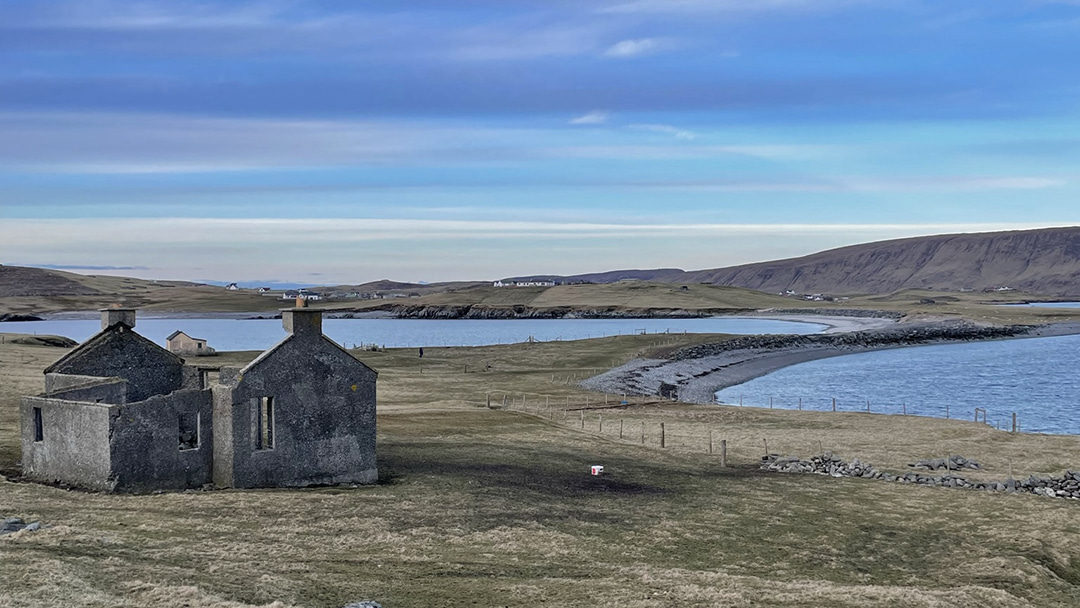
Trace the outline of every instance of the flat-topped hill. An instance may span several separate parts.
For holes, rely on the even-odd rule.
[[[1036,230],[940,235],[866,243],[829,250],[801,257],[689,272],[676,269],[624,270],[550,278],[562,280],[607,283],[629,278],[668,283],[705,283],[734,286],[774,293],[790,290],[800,293],[858,294],[885,294],[905,289],[922,289],[946,291],[984,290],[1005,287],[1050,297],[1080,297],[1080,226]]]

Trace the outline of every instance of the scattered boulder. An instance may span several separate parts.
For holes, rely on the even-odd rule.
[[[382,608],[381,604],[375,601],[371,600],[361,600],[363,601],[350,603],[344,606],[343,608]]]
[[[23,519],[15,517],[3,519],[0,523],[0,535],[4,535],[22,531],[33,532],[40,530],[43,525],[39,522],[34,522],[27,524]]]
[[[661,382],[659,388],[659,397],[674,400],[678,400],[678,387],[674,384],[663,382]]]

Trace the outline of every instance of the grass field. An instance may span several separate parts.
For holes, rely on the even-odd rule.
[[[85,493],[0,480],[0,514],[50,524],[46,530],[0,537],[0,606],[279,606],[334,607],[369,597],[391,606],[1074,606],[1080,604],[1080,506],[1076,501],[898,485],[875,481],[761,473],[754,465],[767,438],[770,450],[807,456],[821,448],[898,471],[910,460],[956,453],[984,462],[987,477],[1006,478],[1010,464],[1016,476],[1080,466],[1080,438],[1012,435],[974,423],[909,417],[693,406],[655,402],[603,408],[603,395],[584,392],[565,381],[668,345],[655,336],[625,336],[586,341],[465,348],[428,348],[422,360],[410,349],[357,353],[379,372],[379,484],[371,487],[248,491],[199,491],[142,496]],[[12,473],[18,457],[16,397],[41,389],[41,370],[65,349],[6,343],[0,345],[0,470]],[[709,432],[729,442],[729,468],[707,452]],[[485,408],[488,398],[500,406],[504,397],[531,413]],[[226,353],[219,360],[241,363],[256,353]],[[665,422],[668,448],[658,447],[658,423]],[[590,464],[605,464],[607,476],[590,477]],[[673,341],[702,341],[710,337],[678,335]]]

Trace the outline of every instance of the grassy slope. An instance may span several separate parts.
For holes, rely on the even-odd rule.
[[[987,300],[1014,301],[1037,299],[1036,295],[1014,292],[989,294],[907,290],[883,296],[860,296],[844,302],[809,302],[741,288],[698,284],[677,285],[662,283],[625,282],[608,284],[562,285],[551,288],[495,288],[487,285],[443,284],[419,287],[414,290],[427,294],[421,297],[383,300],[348,300],[316,303],[319,308],[335,310],[369,310],[400,306],[457,306],[558,308],[634,310],[742,311],[747,309],[854,308],[897,311],[918,318],[965,318],[994,323],[1040,323],[1080,319],[1080,310],[1059,310],[1004,308],[986,305]],[[44,285],[54,278],[58,289],[72,281],[100,293],[96,295],[0,297],[0,312],[37,313],[92,310],[116,303],[153,312],[258,312],[275,311],[287,303],[275,297],[260,296],[251,290],[229,291],[219,287],[180,282],[157,282],[125,277],[83,275],[38,269],[20,269],[37,274]],[[936,304],[920,304],[925,297],[935,300]]]
[[[382,483],[372,488],[171,493],[151,496],[108,496],[0,481],[0,514],[45,520],[51,529],[0,538],[0,606],[252,606],[279,600],[286,605],[324,607],[372,597],[389,606],[855,606],[1068,606],[1080,603],[1080,528],[1077,502],[895,485],[880,482],[759,473],[753,466],[763,436],[774,451],[809,454],[817,445],[895,469],[911,458],[958,453],[985,461],[990,476],[1005,477],[1009,459],[1017,473],[1052,471],[1080,462],[1080,437],[1011,436],[973,423],[897,417],[652,404],[605,411],[605,433],[597,433],[598,411],[589,411],[583,433],[578,411],[542,410],[544,416],[482,408],[489,394],[497,402],[528,396],[528,409],[547,403],[595,406],[604,397],[580,391],[562,381],[663,346],[655,336],[627,336],[582,342],[426,350],[423,361],[411,349],[359,354],[380,372],[379,454]],[[10,469],[17,454],[14,432],[16,396],[40,388],[40,370],[64,349],[0,344],[0,468]],[[729,440],[733,466],[723,470],[706,451],[708,431]],[[631,430],[646,422],[646,447],[636,432],[619,441],[618,418]],[[665,421],[671,448],[656,448],[658,422]],[[587,475],[589,464],[604,464],[611,474],[597,479]],[[229,353],[222,360],[245,361],[255,353]]]

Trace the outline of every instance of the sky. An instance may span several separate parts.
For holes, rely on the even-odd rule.
[[[338,285],[387,278],[404,281],[476,280],[535,274],[569,274],[627,268],[709,268],[802,255],[838,246],[903,236],[1080,225],[1080,0],[482,0],[389,2],[0,0],[0,262],[159,279],[289,281]]]

